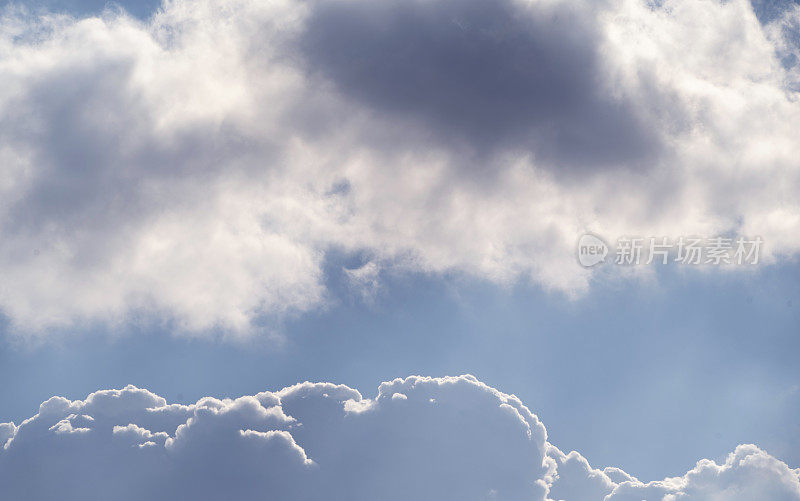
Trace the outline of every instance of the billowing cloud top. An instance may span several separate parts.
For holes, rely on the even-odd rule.
[[[317,307],[327,301],[322,267],[330,251],[368,255],[372,271],[390,267],[433,273],[456,272],[498,282],[525,280],[572,295],[587,290],[591,275],[575,263],[574,244],[585,229],[608,235],[759,235],[765,240],[765,263],[796,253],[800,247],[800,142],[799,6],[772,9],[760,22],[749,1],[385,0],[314,0],[168,0],[147,22],[114,10],[90,19],[31,13],[8,6],[0,17],[0,307],[16,331],[40,332],[87,323],[124,321],[143,314],[169,320],[178,331],[249,333],[260,319]]]
[[[207,397],[191,405],[168,404],[162,397],[135,387],[95,392],[81,402],[54,397],[42,404],[37,415],[18,425],[0,423],[0,499],[50,500],[116,499],[120,500],[233,499],[432,500],[677,500],[800,500],[800,472],[752,445],[740,445],[721,465],[705,459],[684,476],[646,484],[617,468],[595,469],[576,451],[566,455],[548,442],[545,427],[516,397],[498,391],[469,376],[442,378],[409,377],[382,383],[375,399],[365,399],[354,389],[330,383],[302,383],[279,391],[223,400]]]

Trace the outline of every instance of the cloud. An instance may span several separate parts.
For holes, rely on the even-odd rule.
[[[739,446],[721,466],[705,459],[683,477],[645,484],[616,468],[593,469],[577,451],[566,455],[548,443],[544,425],[515,397],[492,388],[469,376],[442,378],[409,377],[380,384],[376,398],[368,399],[352,388],[330,383],[302,383],[279,391],[223,400],[207,397],[191,405],[171,405],[157,395],[134,387],[96,392],[80,402],[54,397],[42,404],[38,414],[19,425],[0,425],[12,439],[0,453],[0,497],[11,499],[78,499],[95,498],[134,499],[215,498],[243,499],[266,496],[286,500],[301,499],[404,500],[411,499],[518,500],[659,499],[800,499],[800,476],[783,463],[755,446]]]
[[[565,454],[551,444],[548,449],[548,456],[553,458],[556,463],[556,472],[554,480],[550,488],[549,497],[558,500],[602,500],[607,495],[611,493],[617,485],[604,471],[593,469],[585,458],[575,451]],[[631,477],[619,470],[623,477],[622,481],[636,481]]]
[[[496,283],[526,282],[573,297],[589,290],[593,275],[575,263],[575,242],[585,230],[603,236],[762,235],[765,264],[794,255],[800,247],[800,169],[798,165],[797,8],[773,9],[759,19],[748,1],[583,2],[502,0],[375,2],[356,0],[258,2],[249,0],[171,0],[145,22],[115,10],[85,19],[5,7],[0,18],[0,179],[0,306],[14,334],[41,335],[99,324],[115,326],[147,321],[165,323],[172,331],[192,335],[248,336],[286,317],[324,306],[330,301],[324,269],[332,255],[364,255],[370,276],[350,276],[373,298],[382,270],[467,276]]]
[[[5,445],[7,441],[13,437],[16,432],[16,426],[12,423],[0,423],[0,444]]]
[[[699,461],[696,467],[682,477],[646,484],[635,482],[626,482],[618,485],[607,500],[638,500],[645,496],[649,499],[682,499],[691,500],[722,499],[734,501],[742,501],[754,499],[767,499],[779,501],[799,499],[800,495],[800,471],[791,469],[784,463],[771,456],[754,445],[740,445],[726,459],[724,464],[720,465],[708,460]]]
[[[595,9],[592,2],[567,3],[469,0],[363,2],[356,0],[316,2],[298,44],[310,73],[331,80],[342,93],[374,110],[409,120],[409,126],[456,149],[460,145],[476,152],[506,148],[530,152],[561,169],[585,169],[631,163],[643,164],[657,148],[657,133],[639,119],[637,105],[605,91],[597,44],[601,36],[594,21]]]

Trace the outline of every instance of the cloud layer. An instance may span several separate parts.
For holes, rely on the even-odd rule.
[[[592,274],[575,263],[574,245],[585,229],[610,237],[738,234],[765,238],[765,263],[795,254],[800,246],[799,56],[800,8],[789,4],[758,17],[747,0],[571,2],[559,0],[314,1],[170,0],[150,20],[140,21],[115,10],[93,18],[32,14],[12,5],[0,17],[0,307],[15,333],[43,333],[84,325],[157,318],[179,332],[249,335],[274,318],[319,307],[329,301],[323,270],[331,252],[364,255],[375,278],[385,269],[429,273],[456,273],[500,283],[525,281],[574,296],[589,289]]]
[[[0,494],[3,499],[121,499],[269,499],[432,500],[624,500],[724,499],[729,500],[769,499],[775,501],[800,499],[800,472],[752,445],[740,445],[721,465],[705,459],[684,476],[646,484],[616,468],[594,469],[577,451],[566,455],[549,443],[544,425],[517,398],[494,389],[469,376],[445,378],[410,377],[380,384],[376,398],[366,399],[355,389],[329,383],[302,383],[279,391],[223,400],[207,397],[191,405],[170,404],[153,393],[130,386],[122,390],[99,391],[78,402],[55,396],[41,405],[38,414],[18,425],[0,423]]]

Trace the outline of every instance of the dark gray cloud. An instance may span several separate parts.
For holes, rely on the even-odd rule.
[[[510,149],[531,152],[561,168],[582,169],[643,163],[659,148],[656,136],[643,122],[632,103],[609,96],[603,88],[602,67],[597,45],[599,40],[591,8],[576,9],[569,6],[523,6],[512,0],[446,0],[434,2],[415,0],[393,0],[382,2],[350,0],[316,3],[299,46],[310,73],[333,82],[340,93],[385,115],[410,121],[411,126],[446,143],[448,147],[459,146],[481,154]]]

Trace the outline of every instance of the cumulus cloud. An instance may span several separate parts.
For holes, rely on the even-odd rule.
[[[584,457],[575,451],[565,454],[551,444],[548,449],[548,454],[556,463],[556,472],[550,490],[549,497],[558,500],[602,500],[607,495],[611,493],[617,485],[608,474],[601,470],[593,469]],[[634,478],[619,470],[623,477],[622,481],[635,481]]]
[[[545,427],[523,403],[468,376],[441,378],[408,377],[381,384],[375,398],[365,398],[353,388],[329,383],[303,383],[277,391],[230,399],[204,398],[192,405],[169,404],[161,397],[134,387],[96,392],[80,402],[54,397],[43,403],[36,415],[17,426],[0,424],[0,431],[11,438],[0,451],[0,496],[6,499],[176,499],[247,499],[267,497],[276,499],[427,500],[592,500],[745,499],[800,500],[800,475],[777,459],[751,445],[738,447],[721,466],[705,459],[684,476],[645,484],[616,468],[594,469],[577,451],[566,455],[548,442]]]
[[[701,460],[696,467],[683,476],[645,484],[638,482],[625,482],[616,487],[607,500],[676,499],[696,500],[721,499],[733,501],[742,501],[754,499],[791,500],[800,498],[800,470],[792,470],[784,463],[771,456],[754,445],[740,445],[726,459],[722,466],[710,460]]]
[[[792,470],[786,464],[753,445],[739,445],[721,465],[706,459],[699,461],[694,468],[681,477],[668,478],[660,481],[643,482],[618,468],[608,467],[601,470],[592,468],[584,457],[574,451],[566,455],[550,444],[549,455],[557,462],[557,471],[548,496],[553,499],[574,500],[636,501],[647,500],[671,501],[676,500],[714,500],[741,501],[757,499],[782,500],[794,500],[800,498],[800,470]]]
[[[736,234],[764,237],[766,264],[796,253],[800,245],[800,159],[796,6],[756,10],[745,0],[570,2],[559,0],[315,1],[169,0],[145,22],[113,10],[89,19],[29,12],[10,5],[0,14],[0,270],[0,306],[15,333],[42,333],[82,325],[156,318],[179,332],[248,335],[274,320],[329,302],[323,269],[331,252],[368,256],[369,276],[352,275],[374,292],[381,268],[427,273],[459,273],[499,283],[525,281],[573,296],[588,291],[593,275],[576,264],[573,250],[579,234],[660,236]]]

